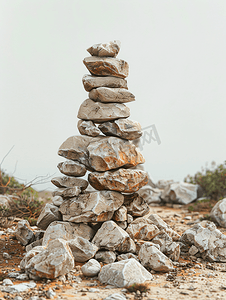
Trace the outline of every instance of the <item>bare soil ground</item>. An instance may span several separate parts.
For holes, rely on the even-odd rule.
[[[85,278],[80,271],[82,263],[77,263],[73,271],[67,277],[51,281],[49,280],[42,280],[38,282],[36,288],[32,289],[28,292],[20,293],[21,299],[31,299],[32,296],[39,296],[39,300],[48,298],[46,293],[50,287],[56,294],[53,299],[71,299],[96,300],[103,299],[109,295],[117,292],[125,295],[127,299],[142,299],[147,300],[156,299],[163,300],[186,299],[206,299],[210,298],[215,299],[226,299],[226,264],[222,263],[211,263],[195,257],[189,256],[179,258],[179,261],[174,263],[175,269],[172,273],[159,273],[152,271],[154,279],[145,285],[145,291],[130,292],[126,289],[122,288],[117,288],[100,284],[97,278]],[[204,217],[209,214],[211,207],[214,203],[204,203],[193,205],[194,209],[188,206],[182,206],[174,205],[174,207],[160,206],[151,207],[152,213],[156,213],[172,228],[180,234],[193,225],[196,220]],[[19,264],[25,252],[25,248],[11,235],[7,233],[0,236],[0,286],[4,278],[8,278],[7,274],[13,271],[19,271]],[[0,299],[14,299],[17,294],[9,294],[0,292]],[[3,258],[3,252],[9,253],[12,257],[7,260]],[[14,284],[24,282],[11,278]],[[226,229],[218,227],[225,235]],[[0,231],[5,231],[6,229],[0,227]]]

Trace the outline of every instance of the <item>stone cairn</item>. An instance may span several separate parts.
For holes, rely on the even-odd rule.
[[[144,267],[148,267],[160,271],[168,271],[173,269],[172,262],[163,252],[176,261],[179,257],[180,245],[172,241],[179,238],[177,233],[172,230],[156,215],[145,216],[149,213],[149,206],[137,192],[142,187],[148,183],[148,173],[135,167],[145,162],[144,158],[132,140],[138,139],[142,135],[140,123],[128,119],[131,110],[124,104],[135,100],[134,95],[128,91],[126,78],[130,67],[126,61],[116,58],[120,48],[120,43],[116,41],[110,43],[94,45],[87,50],[91,55],[83,60],[84,64],[92,75],[85,75],[82,80],[85,89],[89,94],[89,98],[81,104],[78,114],[78,128],[81,135],[69,137],[59,148],[58,154],[67,160],[58,164],[58,168],[65,176],[53,178],[52,183],[59,188],[53,193],[53,202],[45,206],[38,219],[37,226],[43,230],[43,237],[34,241],[27,246],[27,254],[21,263],[21,267],[32,279],[41,278],[55,278],[65,274],[74,268],[74,262],[88,262],[82,267],[83,275],[94,276],[99,272],[99,280],[103,283],[113,284],[117,286],[124,286],[135,283],[140,283],[152,279],[152,275]],[[101,270],[100,261],[107,264]],[[88,181],[82,177],[88,172]],[[155,243],[147,242],[156,238]],[[130,273],[124,272],[127,267]],[[20,228],[26,227],[24,222]],[[155,259],[152,264],[150,258]]]

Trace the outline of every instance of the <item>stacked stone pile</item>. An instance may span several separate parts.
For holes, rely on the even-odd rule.
[[[178,260],[180,253],[180,248],[177,242],[179,235],[168,227],[157,215],[147,216],[149,212],[149,206],[138,193],[139,189],[147,184],[148,176],[146,172],[135,167],[140,164],[144,163],[144,158],[132,141],[142,135],[140,124],[129,119],[130,113],[129,109],[124,103],[136,100],[134,95],[128,91],[126,78],[128,74],[128,64],[123,60],[116,58],[119,50],[119,42],[115,41],[105,44],[100,44],[92,46],[87,50],[92,56],[84,59],[84,63],[91,74],[83,77],[84,89],[89,92],[89,98],[81,104],[78,114],[78,128],[81,135],[69,137],[59,148],[58,154],[67,160],[58,164],[58,169],[65,176],[53,178],[52,183],[58,188],[53,194],[53,203],[46,205],[39,217],[37,226],[45,231],[43,237],[27,246],[27,254],[21,263],[21,267],[31,279],[42,278],[55,278],[68,272],[74,267],[74,261],[81,262],[88,262],[83,269],[85,275],[90,274],[94,277],[100,271],[99,278],[101,282],[123,286],[152,279],[152,275],[143,267],[150,268],[157,271],[167,271],[172,270],[173,266],[171,259]],[[102,269],[96,259],[107,264]],[[28,224],[22,224],[23,230],[29,231]],[[88,181],[83,178],[86,174],[88,170]],[[89,183],[93,190],[90,192]]]

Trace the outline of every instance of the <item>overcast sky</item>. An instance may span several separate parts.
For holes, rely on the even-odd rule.
[[[155,182],[160,179],[183,180],[187,174],[193,175],[209,162],[214,161],[219,164],[225,160],[226,140],[225,136],[226,122],[226,1],[212,0],[171,0],[113,0],[88,0],[14,0],[8,1],[0,0],[0,130],[0,161],[14,144],[13,149],[3,162],[2,168],[13,174],[16,165],[15,176],[28,181],[37,176],[51,175],[56,176],[60,175],[56,166],[63,159],[57,155],[58,147],[70,136],[78,134],[77,125],[77,113],[80,105],[88,96],[82,85],[82,76],[88,72],[82,61],[90,54],[85,50],[93,44],[117,39],[121,41],[121,49],[118,56],[129,63],[130,71],[128,78],[128,88],[136,96],[136,101],[127,104],[131,110],[131,119],[139,122],[143,128],[154,124],[162,144],[153,141],[145,143],[142,152],[146,160],[145,167]],[[53,189],[51,182],[35,187],[40,190],[45,188]]]

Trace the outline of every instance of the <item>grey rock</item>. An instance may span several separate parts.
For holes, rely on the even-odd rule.
[[[162,252],[174,261],[178,261],[180,256],[180,245],[177,243],[172,241],[172,238],[165,232],[158,234],[153,240],[152,238],[152,242],[159,245],[160,247],[160,251]]]
[[[63,197],[61,198],[63,199],[70,198],[78,196],[82,191],[80,187],[76,186],[75,187],[67,188],[61,188],[57,190],[52,193],[54,197],[57,196]],[[59,205],[56,206],[60,206],[63,202]],[[54,202],[53,203],[54,205]]]
[[[135,259],[131,258],[133,259],[124,260],[103,266],[98,276],[101,283],[113,285],[119,287],[123,287],[130,286],[130,285],[143,283],[149,280],[153,280],[153,276],[138,262]]]
[[[57,166],[61,173],[62,173],[69,176],[81,177],[85,175],[86,174],[86,170],[85,166],[80,163],[76,161],[66,161],[58,164]]]
[[[42,243],[43,239],[39,239],[41,240],[37,240],[31,243],[26,246],[26,252],[30,251],[31,249],[37,246],[42,246]]]
[[[113,76],[121,78],[125,78],[128,76],[129,72],[129,66],[127,62],[121,59],[114,58],[108,57],[97,57],[91,56],[93,57],[88,57],[84,58],[83,62],[89,71],[92,75],[103,76]]]
[[[212,209],[210,215],[212,219],[216,222],[222,227],[226,228],[226,198],[224,198],[216,203]]]
[[[127,228],[127,221],[116,221],[116,224],[121,228],[124,230],[128,229]]]
[[[52,200],[53,204],[58,207],[62,204],[64,200],[63,199],[61,196],[54,196]]]
[[[189,250],[189,254],[193,256],[197,254],[199,252],[198,248],[193,245],[192,245]]]
[[[101,132],[99,128],[95,126],[95,124],[91,121],[79,120],[77,126],[80,133],[80,134],[95,137],[101,134]]]
[[[120,49],[121,44],[120,41],[116,40],[113,41],[112,41],[105,43],[103,43],[95,44],[86,50],[93,56],[105,57],[105,56],[109,57],[113,57],[117,56],[118,53]]]
[[[51,223],[55,221],[59,221],[63,219],[62,218],[60,211],[59,213],[59,207],[56,206],[52,204],[47,203],[41,212],[38,218],[37,222],[37,226],[42,229],[45,230],[49,225]]]
[[[32,281],[28,282],[26,282],[18,284],[16,284],[12,286],[7,286],[3,288],[5,289],[2,289],[2,292],[6,292],[12,294],[16,293],[25,292],[36,287],[36,283]]]
[[[134,193],[129,195],[124,195],[124,205],[126,206],[128,214],[129,214],[134,217],[141,217],[145,215],[150,211],[150,207],[148,205],[141,196],[140,197],[138,193]]]
[[[89,92],[90,91],[95,88],[101,87],[118,88],[123,88],[127,89],[127,83],[126,79],[119,78],[111,76],[101,77],[89,75],[88,74],[83,76],[82,80],[85,90]]]
[[[65,176],[61,176],[63,177],[58,177],[52,178],[51,182],[56,186],[60,188],[71,188],[78,187],[82,189],[80,190],[85,190],[87,188],[88,184],[88,182],[86,180],[78,178]]]
[[[99,262],[98,261],[94,259],[90,259],[87,263],[82,266],[81,270],[84,276],[92,277],[96,276],[100,272],[101,266]]]
[[[133,217],[129,214],[127,214],[127,223],[129,224],[133,221]]]
[[[35,237],[35,236],[32,230],[31,229],[29,222],[26,220],[20,220],[17,225],[15,232],[16,239],[22,243],[25,246],[30,243],[34,241]]]
[[[126,231],[130,236],[133,239],[139,239],[149,241],[153,239],[154,237],[160,233],[160,231],[157,226],[154,225],[152,221],[144,217],[141,217],[136,219],[131,223],[130,223]]]
[[[116,259],[116,255],[114,251],[110,251],[102,250],[103,251],[98,251],[95,256],[95,258],[96,260],[106,264],[111,263],[113,263]]]
[[[100,191],[98,192],[88,192],[84,194],[80,194],[78,197],[69,199],[64,201],[60,208],[61,213],[63,214],[63,220],[77,223],[82,222],[102,222],[111,219],[115,210],[117,210],[123,203],[123,195],[117,192],[111,191]]]
[[[95,101],[106,103],[112,102],[115,103],[125,103],[133,101],[135,101],[135,96],[125,88],[115,88],[103,87],[99,87],[95,89],[92,89],[89,93],[89,98]]]
[[[135,260],[139,261],[138,256],[132,253],[124,253],[119,255],[118,254],[117,259],[118,261],[125,260],[132,258],[137,259]]]
[[[100,123],[109,121],[121,118],[126,118],[130,116],[130,109],[125,105],[121,103],[106,103],[96,102],[90,99],[86,99],[81,105],[79,109],[77,117],[80,119],[85,120],[90,120],[94,122]]]
[[[78,262],[85,262],[94,257],[97,251],[98,251],[98,247],[90,242],[86,239],[83,238],[79,236],[68,242],[69,247],[70,247],[75,261]]]
[[[148,185],[145,186],[141,188],[138,192],[138,193],[144,200],[147,204],[156,203],[161,203],[162,200],[161,199],[162,190],[155,188],[154,188],[148,184]]]

